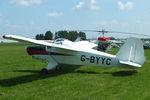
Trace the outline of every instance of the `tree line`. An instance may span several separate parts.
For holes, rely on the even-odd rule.
[[[69,40],[74,41],[79,37],[83,40],[86,40],[86,34],[84,32],[70,31],[61,31],[55,32],[55,36],[51,31],[48,31],[44,34],[38,34],[34,37],[38,40],[50,40],[60,38],[64,38]]]

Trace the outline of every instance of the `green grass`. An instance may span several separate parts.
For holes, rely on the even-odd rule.
[[[0,44],[0,100],[149,100],[150,98],[150,50],[145,50],[145,55],[146,53],[147,60],[143,67],[139,69],[139,73],[133,73],[130,69],[116,68],[95,67],[85,66],[79,66],[63,65],[63,71],[58,71],[52,70],[47,74],[40,74],[39,72],[43,67],[47,66],[47,64],[32,58],[31,56],[28,56],[25,50],[26,45],[18,44]],[[115,51],[110,53],[115,53],[116,49]]]

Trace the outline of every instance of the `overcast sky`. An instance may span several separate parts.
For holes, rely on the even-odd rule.
[[[7,34],[12,34],[29,37],[33,37],[37,34],[44,33],[49,30],[53,32],[60,30],[68,29],[69,30],[89,29],[94,30],[102,30],[102,29],[114,31],[118,31],[133,32],[145,34],[150,35],[150,0],[0,0],[0,35]],[[89,33],[88,36],[93,37],[96,35],[90,35],[93,33]],[[123,35],[116,35],[118,36],[122,36]]]

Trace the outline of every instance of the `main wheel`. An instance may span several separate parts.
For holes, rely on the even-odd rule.
[[[46,74],[48,73],[48,70],[46,68],[42,68],[44,69],[41,69],[41,73]]]
[[[62,70],[62,68],[59,64],[57,67],[56,65],[56,70]]]

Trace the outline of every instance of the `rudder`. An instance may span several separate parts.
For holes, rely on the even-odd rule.
[[[144,50],[142,41],[138,38],[131,37],[133,38],[128,38],[124,45],[123,45],[119,51],[116,56],[119,60],[121,62],[125,62],[123,63],[129,65],[139,67],[144,64],[145,61]]]

